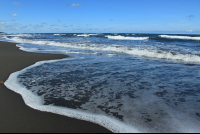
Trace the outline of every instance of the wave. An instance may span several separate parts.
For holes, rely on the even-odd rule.
[[[97,51],[102,51],[119,53],[123,53],[135,56],[142,57],[152,58],[161,59],[171,60],[178,61],[187,62],[191,62],[200,63],[200,56],[198,55],[186,53],[178,53],[180,52],[162,50],[155,48],[142,48],[138,46],[139,47],[129,47],[116,45],[112,45],[108,46],[109,45],[95,44],[73,43],[66,43],[51,41],[33,41],[25,39],[22,39],[18,37],[15,37],[11,39],[13,40],[13,41],[21,43],[28,43],[42,45],[46,45],[64,47],[73,48],[77,49],[81,49]]]
[[[65,34],[53,34],[56,35],[67,35]]]
[[[43,61],[17,72],[11,74],[5,84],[6,87],[22,95],[25,104],[37,110],[55,113],[79,119],[93,122],[105,127],[113,132],[168,132],[199,132],[199,123],[196,115],[199,116],[198,109],[194,106],[199,102],[194,103],[199,97],[194,97],[198,91],[198,79],[195,79],[198,75],[193,75],[198,70],[198,66],[195,68],[185,68],[178,64],[172,64],[172,68],[168,63],[164,64],[150,60],[140,60],[140,58],[130,58],[122,54],[127,54],[140,57],[175,60],[194,62],[200,62],[200,56],[188,53],[182,53],[174,51],[162,50],[155,46],[152,47],[146,46],[141,47],[141,43],[136,46],[125,46],[117,44],[111,44],[107,45],[88,42],[84,43],[82,39],[78,42],[69,43],[54,41],[44,41],[25,39],[19,37],[15,37],[11,40],[23,43],[33,43],[31,44],[22,44],[18,47],[26,46],[29,51],[31,46],[32,51],[37,52],[37,50],[53,53],[63,53],[90,54],[99,55],[114,52],[118,57],[109,58],[101,56],[87,56],[76,56],[79,58],[74,58],[62,59],[62,61],[70,61],[68,62],[61,62],[61,60],[54,61]],[[56,103],[57,100],[62,103],[62,100],[71,104],[85,103],[74,107],[82,107],[77,109],[65,108],[60,105],[54,106],[49,103],[51,101]],[[188,92],[195,92],[193,96],[184,99],[180,97]],[[194,78],[194,83],[189,83],[190,86],[181,83],[191,78]],[[181,113],[185,107],[192,104],[190,112]],[[176,69],[172,75],[168,70]],[[192,69],[194,73],[191,74],[191,71],[185,71]],[[188,102],[192,97],[193,101]],[[51,46],[61,46],[61,48]],[[183,121],[187,119],[187,123]],[[166,44],[161,45],[166,47]]]
[[[9,34],[5,35],[4,33],[5,38],[6,36],[11,37],[31,37],[33,35],[29,34]]]
[[[88,34],[91,35],[99,35],[97,34]]]
[[[91,35],[87,34],[80,34],[76,36],[83,37],[89,37]]]
[[[106,128],[115,133],[129,133],[133,132],[138,133],[138,132],[142,132],[144,131],[139,131],[136,127],[130,126],[125,124],[120,121],[110,117],[108,117],[104,115],[98,115],[93,113],[93,114],[76,110],[70,108],[56,107],[58,106],[48,105],[43,105],[43,100],[38,96],[34,94],[28,90],[22,85],[20,85],[17,79],[17,76],[27,71],[27,70],[37,66],[41,65],[45,63],[50,63],[60,61],[69,60],[71,59],[60,59],[62,60],[58,60],[42,61],[38,62],[20,71],[15,72],[11,74],[7,80],[6,79],[5,86],[9,89],[21,95],[26,105],[34,109],[41,111],[53,113],[63,115],[69,117],[87,121],[97,124],[98,124]]]
[[[63,55],[72,54],[80,54],[95,55],[106,55],[110,57],[117,56],[119,55],[108,53],[94,52],[89,52],[85,51],[87,52],[82,51],[68,50],[70,51],[64,50],[48,50],[44,49],[32,48],[27,48],[29,49],[22,47],[24,46],[16,45],[21,48],[18,49],[29,52],[31,52],[47,53],[58,54],[65,54]]]
[[[170,77],[160,77],[160,75],[169,72],[154,74],[170,69],[167,65],[164,69],[162,65],[152,65],[143,66],[144,64],[133,66],[133,64],[127,68],[127,64],[119,64],[118,62],[114,61],[110,63],[97,60],[89,61],[84,61],[84,58],[71,58],[67,59],[37,62],[37,63],[20,71],[11,74],[4,84],[7,88],[22,95],[25,104],[37,110],[54,113],[91,122],[96,123],[116,133],[161,132],[199,132],[199,122],[195,114],[198,109],[194,103],[198,95],[194,99],[195,93],[192,97],[193,101],[186,101],[184,105],[183,103],[174,104],[174,102],[179,102],[184,92],[194,92],[198,93],[198,91],[193,91],[199,87],[196,87],[191,91],[184,85],[180,84],[181,86],[173,85],[180,81],[177,77],[173,77],[169,74]],[[145,76],[143,72],[136,73],[139,66],[141,70],[148,69],[148,70]],[[57,103],[55,102],[57,101],[71,104],[64,106]],[[189,111],[182,112],[188,105],[192,106]],[[166,103],[163,99],[170,99],[171,103]],[[156,71],[151,68],[161,68],[163,69]],[[188,82],[189,76],[182,79]],[[68,105],[77,105],[76,109]],[[183,70],[178,69],[179,73],[183,72]],[[158,76],[155,79],[151,80],[152,77]],[[131,71],[134,66],[136,70]],[[186,96],[187,100],[191,97]],[[191,74],[189,72],[185,74],[184,75]],[[165,80],[170,78],[169,82]],[[161,89],[160,85],[164,85]],[[187,123],[183,121],[187,119]],[[176,87],[177,90],[172,90]],[[183,91],[180,94],[179,90]],[[197,79],[194,83],[199,81]],[[74,63],[73,59],[76,60]]]
[[[177,36],[173,35],[175,36],[165,35],[158,35],[163,38],[177,39],[183,39],[196,40],[200,40],[200,37],[196,37],[186,36]]]
[[[99,35],[97,34],[80,34],[76,36],[84,37],[87,37],[95,35]]]
[[[118,36],[113,36],[107,35],[109,36],[104,36],[110,39],[124,40],[146,40],[150,38],[148,37],[132,37]]]
[[[70,35],[67,34],[54,34],[52,35],[59,36],[72,36],[69,34]]]

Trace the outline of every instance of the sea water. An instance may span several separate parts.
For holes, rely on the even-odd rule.
[[[30,52],[60,54],[68,55],[68,58],[57,60],[39,62],[18,72],[12,73],[4,84],[10,89],[22,95],[26,104],[31,107],[38,110],[50,112],[67,116],[96,123],[114,132],[200,132],[200,39],[200,35],[173,35],[125,33],[55,33],[43,34],[33,33],[31,34],[0,34],[0,40],[21,43],[17,45],[21,50]]]

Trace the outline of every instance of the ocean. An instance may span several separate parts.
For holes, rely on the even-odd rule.
[[[19,43],[17,45],[21,50],[30,52],[41,53],[62,54],[70,56],[61,60],[41,61],[20,71],[11,74],[5,84],[10,89],[22,95],[26,105],[38,110],[64,115],[70,117],[88,121],[98,124],[116,133],[129,132],[160,132],[164,133],[181,132],[200,132],[200,39],[200,35],[172,34],[114,33],[40,33],[15,34],[11,34],[1,33],[0,40],[3,41]]]

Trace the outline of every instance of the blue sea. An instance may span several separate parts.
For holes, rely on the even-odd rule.
[[[22,95],[24,100],[27,105],[37,110],[50,112],[92,122],[100,125],[116,133],[129,132],[146,132],[150,133],[155,132],[169,133],[180,132],[200,132],[200,35],[172,34],[114,33],[47,33],[17,34],[6,34],[4,33],[0,35],[0,41],[15,42],[19,48],[24,51],[39,53],[47,53],[68,55],[69,57],[62,59],[47,61],[41,61],[22,70],[12,74],[4,84],[10,89]]]

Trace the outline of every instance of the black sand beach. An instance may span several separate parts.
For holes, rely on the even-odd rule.
[[[38,111],[26,106],[21,96],[12,91],[8,89],[3,85],[0,85],[0,133],[45,133],[103,133],[110,133],[110,131],[96,124],[67,117],[55,114],[44,112]],[[6,81],[10,74],[14,72],[18,71],[33,64],[38,61],[47,60],[66,58],[66,55],[47,54],[31,53],[22,51],[17,47],[15,43],[0,42],[0,81]]]

